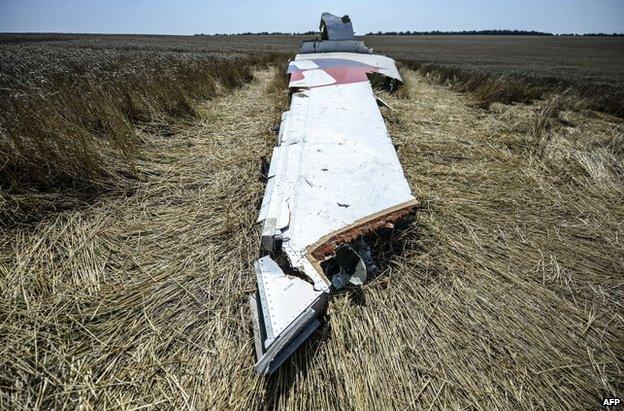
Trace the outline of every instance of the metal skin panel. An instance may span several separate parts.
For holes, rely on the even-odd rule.
[[[319,53],[299,54],[290,62],[287,73],[291,75],[289,87],[316,87],[321,85],[336,84],[345,84],[348,82],[368,82],[367,74],[378,73],[395,80],[402,81],[401,77],[393,59],[381,55],[340,52]],[[305,82],[301,83],[301,78],[307,78],[310,71],[323,70],[331,77],[336,81],[318,85],[313,83],[306,85]],[[298,84],[293,84],[293,82],[298,82]]]
[[[257,261],[258,298],[249,300],[255,302],[257,338],[258,362],[255,368],[261,373],[272,373],[318,326],[317,316],[324,310],[331,286],[312,251],[325,239],[343,233],[415,203],[392,142],[387,133],[368,75],[374,72],[401,82],[393,60],[380,55],[335,52],[297,55],[288,68],[292,93],[290,110],[283,115],[277,142],[270,165],[269,178],[258,221],[262,224],[262,248],[273,257],[266,256]],[[286,275],[284,271],[298,273],[296,277]]]
[[[290,224],[283,233],[284,243],[294,250],[302,251],[325,235],[346,226],[363,217],[413,199],[393,145],[388,136],[370,84],[366,81],[329,87],[319,87],[292,94],[291,113],[300,112],[305,115],[306,132],[301,139],[297,134],[292,137],[300,146],[297,151],[297,178],[276,179],[276,184],[289,184],[287,190],[294,194],[289,197]],[[285,141],[291,136],[286,134]]]
[[[355,38],[354,32],[351,21],[348,16],[340,17],[326,12],[322,14],[319,29],[328,37],[322,40],[354,40]]]
[[[338,52],[368,53],[373,52],[361,41],[354,40],[344,41],[332,41],[328,40],[324,41],[305,41],[301,43],[300,50],[301,53],[315,53]]]
[[[320,298],[321,292],[315,290],[305,281],[299,278],[285,275],[280,267],[268,255],[256,261],[255,266],[258,284],[258,292],[261,302],[263,318],[267,337],[264,343],[265,349],[269,347],[275,339],[303,312]]]

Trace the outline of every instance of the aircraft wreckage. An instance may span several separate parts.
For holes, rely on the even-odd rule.
[[[288,70],[291,99],[290,109],[282,115],[277,144],[273,151],[267,175],[268,180],[258,220],[262,227],[262,248],[264,256],[255,262],[258,290],[250,296],[257,355],[256,371],[264,375],[274,372],[320,325],[319,317],[324,313],[330,294],[337,289],[360,286],[375,267],[370,247],[362,238],[381,229],[391,229],[414,210],[417,203],[411,192],[379,109],[384,103],[375,97],[372,83],[394,90],[402,81],[393,59],[376,54],[355,38],[350,18],[323,13],[320,26],[321,40],[302,42],[300,53],[289,63]]]

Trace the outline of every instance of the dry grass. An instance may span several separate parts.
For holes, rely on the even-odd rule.
[[[545,94],[571,88],[594,109],[624,117],[624,39],[611,37],[521,36],[478,36],[366,36],[364,40],[379,53],[391,56],[444,82],[451,81],[459,88],[474,92],[479,96],[482,105],[487,106],[492,103],[529,102]]]
[[[426,64],[404,61],[403,64],[417,71],[423,76],[439,84],[452,86],[459,92],[472,92],[481,108],[487,108],[494,103],[512,104],[517,102],[528,103],[543,97],[551,88],[543,85],[539,86],[524,81],[520,82],[505,76],[497,77],[489,73],[449,66],[442,66],[435,64]]]
[[[505,104],[520,103],[528,104],[534,101],[542,99],[554,94],[567,94],[569,101],[576,100],[576,105],[582,104],[587,108],[622,117],[624,116],[624,92],[614,87],[588,82],[575,82],[562,78],[539,78],[523,77],[518,75],[512,76],[506,73],[502,74],[472,69],[460,66],[447,66],[436,64],[420,63],[408,60],[402,60],[403,65],[417,71],[422,75],[439,84],[452,86],[456,90],[462,92],[471,92],[480,108],[488,108],[495,103],[501,103]]]
[[[556,96],[535,106],[509,106],[497,104],[490,114],[470,106],[470,99],[420,81],[411,102],[394,101],[398,111],[413,114],[400,117],[390,130],[401,146],[401,158],[411,182],[421,198],[430,198],[426,212],[420,212],[420,234],[412,258],[404,261],[403,272],[422,286],[422,301],[437,301],[429,326],[436,331],[421,341],[420,359],[456,385],[445,389],[448,400],[468,396],[488,408],[540,407],[562,409],[593,407],[603,395],[622,393],[622,276],[624,269],[622,237],[624,212],[621,201],[624,188],[621,143],[624,131],[620,120],[606,117],[597,118],[576,112],[566,112],[568,126],[552,120],[565,96]],[[602,166],[589,167],[589,157]],[[546,118],[554,123],[545,131]]]
[[[234,89],[251,80],[252,67],[276,60],[274,55],[241,56],[229,58],[215,52],[199,53],[188,47],[184,52],[145,48],[138,53],[127,40],[123,48],[114,48],[115,43],[104,43],[105,50],[74,40],[57,43],[7,43],[0,47],[0,157],[0,224],[9,225],[39,218],[54,209],[61,209],[92,201],[103,192],[131,192],[134,162],[140,150],[141,142],[134,132],[135,126],[140,125],[165,134],[171,133],[167,125],[173,121],[196,117],[196,100],[213,98],[220,93]]]
[[[250,87],[198,107],[202,119],[194,126],[181,126],[172,137],[141,133],[146,145],[143,156],[135,164],[142,179],[133,197],[101,200],[91,208],[54,215],[30,229],[15,229],[2,235],[0,270],[2,303],[0,368],[1,408],[119,407],[130,408],[149,404],[182,408],[186,406],[236,405],[249,400],[262,381],[253,374],[246,306],[242,303],[244,292],[255,287],[254,277],[248,273],[248,264],[259,253],[255,225],[256,203],[264,190],[259,178],[259,157],[269,151],[274,137],[268,127],[280,113],[267,104],[266,82],[256,82]]]
[[[389,127],[411,186],[423,204],[415,226],[392,243],[398,251],[384,275],[364,286],[361,293],[339,293],[329,305],[330,322],[270,379],[255,375],[249,312],[243,295],[256,287],[251,264],[258,254],[258,231],[254,223],[264,187],[259,180],[259,157],[269,155],[275,139],[269,128],[278,121],[284,99],[275,74],[260,71],[257,82],[200,107],[200,121],[175,128],[171,136],[139,135],[148,144],[136,167],[142,177],[134,196],[104,198],[89,208],[52,215],[37,225],[3,232],[0,245],[0,408],[153,408],[440,409],[564,409],[597,407],[602,396],[622,396],[624,355],[622,291],[623,257],[623,124],[617,119],[587,111],[560,110],[548,99],[535,106],[492,104],[489,112],[475,106],[472,97],[426,81],[420,74],[404,70],[409,86],[403,97],[384,95],[395,111],[387,112]]]

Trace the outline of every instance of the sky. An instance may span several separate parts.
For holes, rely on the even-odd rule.
[[[399,0],[393,1],[355,0],[341,1],[313,0],[268,0],[262,1],[240,0],[66,0],[0,0],[0,32],[132,33],[175,34],[258,32],[262,31],[301,32],[317,29],[321,12],[327,11],[339,15],[350,14],[356,33],[361,34],[372,31],[517,29],[542,31],[555,33],[624,32],[624,0],[476,0],[472,1],[450,0]]]

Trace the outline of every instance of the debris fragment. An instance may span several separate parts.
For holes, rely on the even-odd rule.
[[[288,66],[289,87],[292,92],[290,110],[283,113],[276,144],[267,173],[267,184],[258,219],[262,226],[262,250],[265,255],[255,263],[258,291],[249,298],[253,314],[257,356],[256,371],[265,374],[274,372],[320,324],[319,317],[324,313],[331,290],[361,286],[369,277],[377,275],[379,267],[373,256],[372,247],[363,239],[366,235],[381,230],[391,229],[413,211],[417,203],[408,185],[394,147],[387,133],[370,79],[393,90],[402,81],[393,59],[372,53],[363,43],[355,40],[350,18],[323,13],[320,26],[322,41],[302,43],[301,51]]]
[[[367,271],[365,263],[357,252],[350,245],[341,245],[336,250],[334,259],[335,263],[329,270],[335,271],[331,277],[332,285],[338,289],[346,287],[347,285],[360,286],[363,284],[367,276]]]

